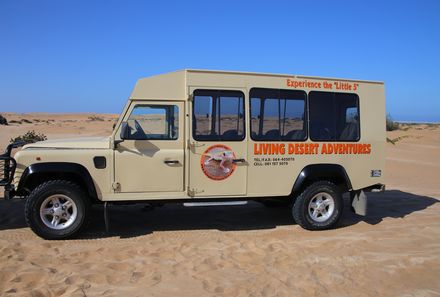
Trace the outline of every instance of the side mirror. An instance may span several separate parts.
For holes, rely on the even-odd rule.
[[[123,141],[124,140],[129,138],[129,130],[130,132],[127,122],[122,122],[120,134],[120,137]]]
[[[114,142],[114,149],[116,149],[118,145],[119,144],[124,141],[124,140],[129,138],[129,127],[127,123],[128,122],[123,122],[121,126],[120,135],[120,140],[115,139]]]

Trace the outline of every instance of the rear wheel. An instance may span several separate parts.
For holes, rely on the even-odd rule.
[[[332,228],[339,220],[341,216],[343,207],[343,202],[342,195],[336,185],[328,181],[318,181],[307,187],[297,198],[292,209],[292,215],[296,222],[302,227],[309,230],[322,230]]]
[[[78,185],[69,181],[61,180],[54,180],[43,183],[33,190],[27,199],[25,207],[25,215],[26,221],[30,227],[36,234],[45,239],[65,239],[73,236],[77,234],[85,224],[87,220],[90,206],[89,200],[84,192]]]

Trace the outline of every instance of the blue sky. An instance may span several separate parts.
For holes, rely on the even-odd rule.
[[[440,121],[440,1],[206,1],[138,1],[0,0],[0,111],[27,112],[96,112],[119,113],[138,78],[185,68],[195,68],[284,73],[386,81],[387,110],[396,120],[421,121]]]

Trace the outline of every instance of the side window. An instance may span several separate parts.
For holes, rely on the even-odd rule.
[[[309,93],[310,130],[311,139],[315,141],[358,141],[360,137],[359,104],[359,97],[355,94],[313,91]]]
[[[307,139],[306,126],[306,92],[300,91],[256,88],[252,88],[250,92],[251,110],[251,139],[258,141],[301,141]]]
[[[133,109],[127,121],[129,128],[129,139],[136,140],[173,140],[178,139],[178,107],[174,105],[136,105]]]
[[[193,113],[193,139],[200,141],[238,141],[243,140],[245,136],[244,127],[244,93],[237,91],[209,90],[194,90]]]

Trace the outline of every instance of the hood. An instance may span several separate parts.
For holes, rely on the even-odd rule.
[[[23,149],[32,148],[39,148],[74,149],[108,149],[110,146],[110,137],[106,136],[107,137],[86,137],[63,139],[49,140],[28,144],[23,147]]]

